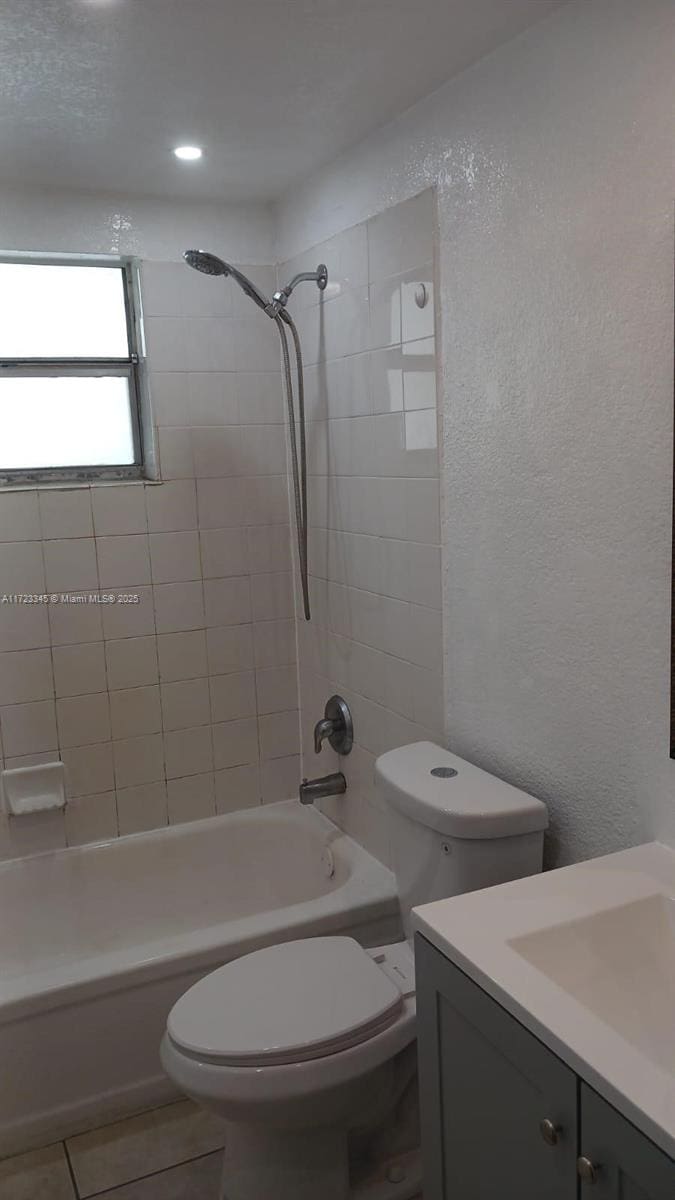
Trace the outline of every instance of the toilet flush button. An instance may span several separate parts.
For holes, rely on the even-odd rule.
[[[431,775],[438,778],[449,779],[457,776],[458,772],[453,768],[443,766],[445,767],[436,767],[430,770]]]

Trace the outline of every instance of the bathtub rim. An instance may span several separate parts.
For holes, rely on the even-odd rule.
[[[190,832],[227,824],[234,817],[261,821],[267,813],[285,811],[295,822],[311,823],[344,853],[350,865],[350,876],[342,885],[324,894],[276,909],[271,909],[113,951],[11,977],[0,982],[0,1027],[17,1020],[115,991],[124,991],[147,982],[180,974],[186,970],[213,969],[221,949],[230,957],[239,956],[257,947],[261,935],[279,941],[291,940],[311,923],[312,931],[305,936],[326,935],[344,928],[347,923],[368,941],[368,926],[399,917],[399,900],[394,873],[320,812],[300,805],[298,800],[288,800],[74,847],[61,848],[31,856],[31,861],[80,856],[100,849],[181,837]],[[7,867],[15,869],[24,859],[10,859],[0,864],[0,882]]]

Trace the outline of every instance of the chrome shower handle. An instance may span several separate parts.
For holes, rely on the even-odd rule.
[[[323,718],[317,722],[314,728],[314,745],[315,753],[320,753],[324,739],[328,739],[331,746],[338,754],[344,756],[350,753],[353,745],[353,722],[349,707],[344,699],[336,694],[329,698],[326,704]]]

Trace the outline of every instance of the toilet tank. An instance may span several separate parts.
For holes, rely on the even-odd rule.
[[[411,937],[410,913],[416,905],[491,886],[539,872],[542,868],[543,838],[548,822],[547,808],[541,801],[430,742],[420,742],[389,751],[377,759],[375,769],[376,789],[389,808],[392,864],[397,879],[405,937]]]

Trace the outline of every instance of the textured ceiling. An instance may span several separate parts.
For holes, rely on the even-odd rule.
[[[0,150],[4,182],[215,199],[272,199],[284,192],[295,178],[317,168],[439,86],[451,76],[560,5],[565,0],[3,0],[0,9]],[[188,141],[205,146],[208,155],[199,165],[176,164],[170,147]]]

